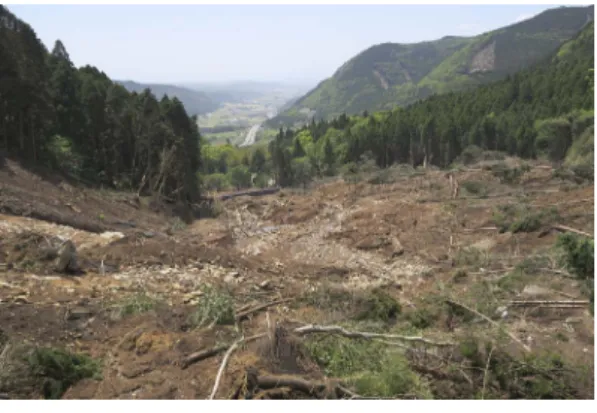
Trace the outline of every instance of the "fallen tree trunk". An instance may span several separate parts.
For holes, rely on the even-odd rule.
[[[562,225],[553,225],[552,228],[565,232],[570,232],[585,236],[590,238],[594,238],[594,234],[592,234],[570,227]]]
[[[254,190],[243,191],[230,194],[219,195],[219,200],[225,200],[237,197],[244,196],[260,196],[272,194],[279,192],[281,188],[279,187],[275,187],[273,188],[269,188]]]
[[[349,331],[340,326],[307,325],[292,330],[299,335],[303,335],[315,333],[327,333],[338,334],[348,338],[353,338],[376,339],[374,338],[390,339],[413,342],[420,342],[431,345],[438,346],[453,346],[455,343],[445,342],[437,342],[417,336],[409,336],[390,334],[373,333],[367,332]]]

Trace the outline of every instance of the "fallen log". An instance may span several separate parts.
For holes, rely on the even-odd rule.
[[[552,228],[563,232],[570,232],[585,236],[585,237],[594,238],[594,234],[591,234],[574,228],[562,225],[553,225]]]
[[[260,196],[272,194],[279,192],[281,188],[279,187],[272,187],[274,188],[269,188],[254,190],[242,191],[229,194],[220,195],[219,198],[221,200],[226,200],[237,197],[244,196]]]
[[[377,338],[398,340],[402,341],[419,342],[436,346],[453,346],[455,343],[447,342],[437,342],[417,336],[409,336],[390,334],[373,333],[367,332],[349,331],[340,326],[307,325],[292,330],[299,335],[303,335],[315,333],[327,333],[338,334],[348,338],[356,338],[373,339]]]
[[[211,349],[201,351],[193,353],[188,356],[180,362],[181,369],[185,369],[192,364],[197,362],[214,356],[220,353],[229,348],[229,345],[220,345],[222,346],[217,346]]]

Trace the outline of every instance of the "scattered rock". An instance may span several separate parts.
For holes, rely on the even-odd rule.
[[[272,284],[270,280],[265,280],[259,284],[259,286],[261,289],[268,290],[272,288]]]

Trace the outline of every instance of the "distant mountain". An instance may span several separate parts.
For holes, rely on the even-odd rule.
[[[396,106],[404,106],[431,95],[464,89],[496,80],[530,66],[552,54],[565,42],[577,35],[584,26],[594,18],[594,6],[584,7],[563,7],[548,10],[530,19],[474,37],[460,37],[448,36],[436,41],[408,44],[384,43],[369,48],[342,65],[331,78],[325,80],[287,109],[268,122],[269,126],[289,125],[297,121],[303,121],[310,117],[327,118],[345,113],[354,114],[364,111],[386,110]]]
[[[249,81],[239,81],[235,82],[194,83],[183,84],[180,86],[204,92],[213,100],[221,104],[226,103],[245,103],[274,95],[278,96],[285,101],[295,97],[300,96],[309,90],[314,84],[298,83],[267,82]]]
[[[150,89],[154,95],[159,98],[165,95],[178,98],[183,104],[186,110],[189,115],[198,115],[212,112],[220,107],[220,103],[204,92],[178,86],[163,84],[144,84],[131,81],[115,81],[122,85],[131,92],[141,92],[145,89]]]

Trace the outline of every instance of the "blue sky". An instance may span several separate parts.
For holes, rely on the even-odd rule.
[[[555,5],[476,5],[454,6],[442,5],[316,6],[266,5],[256,6],[220,5],[7,5],[11,11],[31,25],[50,50],[56,38],[63,41],[75,65],[92,64],[105,72],[113,79],[169,83],[234,81],[239,80],[274,81],[303,81],[314,83],[328,77],[347,60],[372,45],[385,42],[409,43],[436,39],[448,35],[476,35],[535,15]]]

